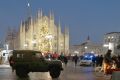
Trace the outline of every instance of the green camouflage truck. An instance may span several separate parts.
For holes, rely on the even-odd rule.
[[[51,77],[54,78],[58,78],[60,74],[63,69],[62,66],[62,62],[59,60],[48,60],[43,57],[40,51],[26,50],[13,50],[12,54],[9,59],[9,62],[12,68],[12,69],[16,71],[16,75],[19,77],[23,77],[28,76],[28,73],[31,72],[49,72]]]

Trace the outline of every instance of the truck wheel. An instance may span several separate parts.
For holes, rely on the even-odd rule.
[[[53,78],[58,78],[61,72],[61,70],[57,67],[52,67],[50,70],[50,76]]]
[[[25,69],[19,67],[17,68],[16,69],[16,75],[19,77],[27,77],[28,75],[28,71],[29,70]]]

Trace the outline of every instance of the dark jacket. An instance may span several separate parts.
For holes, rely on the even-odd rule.
[[[104,62],[109,64],[110,63],[112,62],[111,53],[109,50],[105,55],[104,58]]]

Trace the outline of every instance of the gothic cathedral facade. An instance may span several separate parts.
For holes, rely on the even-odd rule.
[[[16,38],[14,42],[15,47],[16,45],[15,49],[21,49],[36,50],[40,51],[44,53],[49,52],[53,53],[56,52],[59,54],[63,52],[64,54],[68,55],[69,53],[69,29],[66,27],[65,26],[64,32],[62,32],[60,23],[57,24],[59,25],[56,25],[54,20],[54,16],[51,12],[49,15],[50,16],[44,16],[42,12],[42,10],[39,10],[36,17],[33,19],[32,17],[28,17],[28,19],[24,21],[22,21],[18,32],[18,36]]]

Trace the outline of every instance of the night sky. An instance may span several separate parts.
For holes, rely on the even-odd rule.
[[[63,31],[65,25],[69,27],[70,33],[70,44],[80,44],[80,43],[85,41],[88,35],[90,36],[91,41],[99,43],[102,43],[104,34],[110,32],[120,32],[120,0],[0,0],[0,40],[4,40],[8,27],[14,28],[18,29],[19,26],[21,21],[26,19],[27,17],[28,10],[27,5],[28,1],[29,1],[31,8],[31,13],[34,18],[36,14],[38,10],[38,9],[42,9],[45,16],[46,15],[48,15],[52,10],[54,13],[55,19],[55,23],[58,24],[60,18],[61,25]]]

